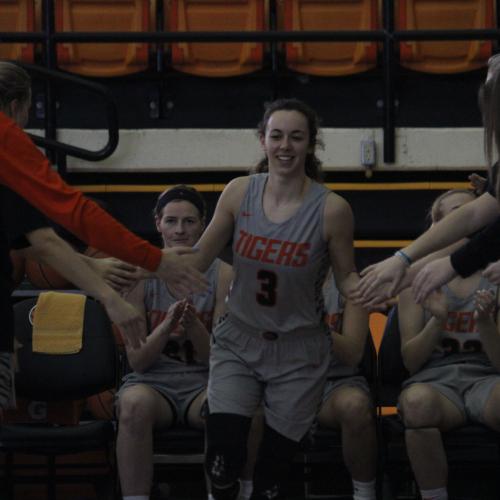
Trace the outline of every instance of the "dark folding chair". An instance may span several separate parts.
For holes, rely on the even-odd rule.
[[[14,482],[47,483],[47,498],[56,499],[56,483],[93,483],[97,493],[106,499],[115,494],[114,441],[114,423],[109,421],[98,421],[80,422],[75,425],[56,425],[48,421],[41,423],[19,424],[5,424],[0,429],[0,450],[7,455],[4,477],[5,494],[1,498],[14,499]],[[36,305],[36,298],[30,298],[15,304],[15,334],[20,346],[17,350],[18,371],[15,383],[17,395],[30,400],[48,402],[61,402],[82,399],[115,386],[117,375],[116,347],[111,330],[111,325],[103,306],[87,297],[84,314],[83,345],[81,351],[75,354],[49,354],[34,353],[32,349],[32,328],[30,313]],[[31,467],[14,464],[14,456],[21,454],[45,456],[47,460],[47,471],[45,475],[35,473],[30,475],[18,470]],[[104,450],[105,464],[78,462],[66,463],[60,460],[56,465],[56,458],[64,455]]]
[[[500,464],[499,441],[499,434],[479,424],[469,424],[442,434],[450,471],[450,490],[458,489],[462,490],[464,484],[452,484],[455,476],[458,480],[465,470],[468,478],[472,468],[476,479],[480,474],[492,472],[495,474]],[[380,468],[385,473],[383,487],[383,498],[417,498],[418,494],[406,450],[404,435],[405,429],[401,418],[397,415],[381,415],[379,411],[379,444]],[[401,352],[401,344],[397,305],[390,311],[378,355],[378,372],[377,407],[397,406],[402,383],[409,375],[403,363]],[[480,498],[476,481],[475,492],[470,498]],[[497,490],[496,496],[490,498],[500,498]]]

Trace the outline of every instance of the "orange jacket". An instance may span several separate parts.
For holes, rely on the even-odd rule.
[[[151,271],[156,271],[161,259],[161,250],[130,232],[94,202],[85,197],[81,192],[68,185],[52,168],[48,160],[37,148],[24,131],[19,128],[9,117],[0,111],[0,183],[16,192],[48,217],[73,233],[89,245],[118,258]]]

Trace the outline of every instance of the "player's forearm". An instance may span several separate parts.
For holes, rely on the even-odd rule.
[[[32,247],[32,254],[36,256],[38,260],[56,269],[63,276],[80,288],[98,300],[105,304],[118,294],[101,279],[85,261],[63,240],[55,234],[51,228],[41,228],[27,234],[26,236]]]
[[[169,339],[170,330],[166,321],[162,321],[146,338],[146,342],[137,349],[127,348],[127,355],[129,363],[132,369],[138,373],[143,373],[149,369],[158,359],[163,351]]]

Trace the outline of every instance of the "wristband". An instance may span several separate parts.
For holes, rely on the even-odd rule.
[[[401,250],[398,250],[393,254],[398,257],[405,262],[406,265],[409,266],[411,265],[413,261],[412,260],[405,252]]]

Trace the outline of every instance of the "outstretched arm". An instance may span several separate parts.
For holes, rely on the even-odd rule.
[[[25,234],[31,246],[23,252],[53,267],[66,278],[101,302],[105,307],[111,320],[117,325],[124,336],[125,342],[135,347],[145,340],[146,334],[146,325],[142,317],[136,309],[120,297],[120,295],[102,280],[81,258],[75,251],[50,228],[44,227]]]
[[[163,278],[175,283],[182,281],[185,287],[192,291],[201,291],[206,284],[200,274],[179,259],[176,252],[161,250],[133,234],[95,203],[87,198],[79,191],[65,183],[62,179],[51,167],[47,159],[36,147],[27,135],[11,119],[0,128],[0,183],[14,191],[27,200],[45,215],[70,231],[88,244],[108,254],[151,271],[157,271]]]
[[[97,258],[88,256],[83,254],[79,254],[82,259],[110,286],[119,292],[132,288],[138,279],[137,267],[120,260],[113,257]]]
[[[185,260],[191,264],[200,271],[205,272],[214,260],[222,251],[233,235],[235,220],[248,184],[248,177],[240,177],[233,180],[226,186],[221,195],[216,206],[212,219],[195,247],[198,251],[191,255],[185,256]]]
[[[430,253],[441,249],[475,232],[495,219],[499,214],[498,202],[488,192],[473,201],[455,210],[424,233],[407,247],[403,249],[404,255],[396,255],[368,267],[361,272],[362,278],[358,287],[359,292],[365,301],[374,294],[379,286],[390,282],[389,294],[394,294],[405,274],[410,262],[414,262]],[[408,257],[409,261],[405,261],[404,254]]]
[[[356,287],[358,283],[358,276],[354,260],[353,236],[354,228],[354,223],[352,211],[346,200],[334,193],[330,193],[327,198],[325,206],[324,223],[324,231],[325,239],[328,243],[331,264],[336,283],[341,293],[345,297],[349,297]]]

